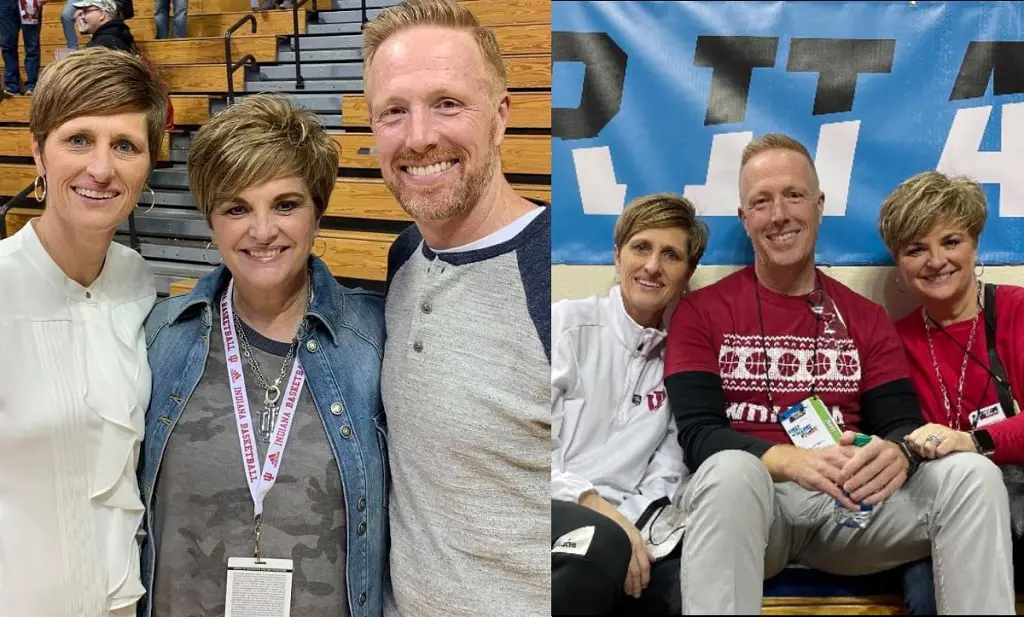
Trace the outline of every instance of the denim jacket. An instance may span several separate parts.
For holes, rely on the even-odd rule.
[[[311,256],[314,299],[298,331],[298,356],[306,373],[306,382],[327,433],[342,481],[347,528],[346,578],[350,611],[353,617],[380,617],[382,613],[383,578],[386,570],[388,529],[387,499],[389,478],[386,445],[387,429],[380,396],[380,374],[384,341],[383,301],[379,294],[339,286],[323,261]],[[140,533],[142,582],[148,592],[139,605],[138,616],[151,617],[156,548],[153,533],[153,497],[163,455],[171,432],[201,378],[209,351],[210,336],[219,336],[217,299],[230,281],[230,273],[222,265],[199,281],[191,293],[163,300],[154,307],[145,324],[146,341],[153,378],[152,396],[146,418],[145,438],[139,468],[139,485],[146,512]]]

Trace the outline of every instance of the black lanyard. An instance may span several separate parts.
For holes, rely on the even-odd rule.
[[[755,292],[762,349],[765,357],[766,367],[765,376],[766,390],[769,408],[769,418],[775,409],[770,383],[770,373],[771,363],[766,344],[766,336],[759,292],[759,282],[755,271],[754,278]],[[820,336],[818,322],[823,321],[811,305],[811,310],[815,320],[815,329],[813,350],[811,358],[812,362],[810,396],[814,396],[816,391],[816,366],[819,336]],[[821,303],[819,307],[823,313],[825,294],[820,285],[819,273],[815,268],[815,287],[811,294],[821,294]]]

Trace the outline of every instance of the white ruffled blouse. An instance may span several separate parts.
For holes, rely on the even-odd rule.
[[[15,235],[0,242],[0,617],[43,617],[133,615],[144,590],[140,582],[137,533],[144,511],[135,477],[151,383],[142,323],[155,302],[155,286],[149,266],[136,252],[116,243],[111,245],[100,277],[87,289],[67,277],[51,259],[29,223]]]

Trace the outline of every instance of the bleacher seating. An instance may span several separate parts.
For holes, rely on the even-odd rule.
[[[300,8],[301,55],[305,89],[297,88],[291,10],[257,13],[257,33],[244,26],[232,36],[232,58],[254,55],[257,65],[235,73],[234,86],[238,97],[261,91],[286,92],[301,104],[317,112],[341,147],[340,170],[323,224],[324,259],[336,276],[346,283],[380,289],[385,276],[388,246],[410,219],[390,195],[379,176],[361,78],[360,0],[318,0],[319,12],[313,14],[311,0]],[[129,23],[145,56],[158,65],[172,92],[176,127],[163,146],[159,165],[149,180],[157,201],[148,212],[148,193],[135,217],[142,255],[153,265],[161,295],[188,292],[198,278],[213,268],[206,259],[217,260],[216,250],[206,251],[210,234],[189,193],[184,163],[192,132],[225,106],[227,86],[224,64],[224,31],[249,11],[249,0],[189,0],[188,39],[155,40],[151,3],[135,3],[136,16]],[[509,73],[512,102],[508,132],[502,149],[504,170],[521,195],[550,201],[551,63],[550,0],[465,0],[465,5],[498,35]],[[765,583],[764,614],[904,614],[901,580],[890,573],[869,577],[836,577],[800,568],[790,568]],[[0,158],[0,202],[20,192],[35,179],[27,126],[30,97],[7,98],[0,101]],[[42,44],[45,65],[64,44],[57,4],[44,10]],[[7,233],[13,233],[41,211],[30,197],[19,203],[6,217]],[[369,18],[396,0],[367,0]],[[125,224],[116,241],[129,242]]]
[[[319,115],[341,149],[339,176],[323,222],[317,253],[326,244],[323,259],[343,282],[379,289],[385,277],[387,251],[397,234],[411,222],[382,183],[362,92],[361,31],[362,8],[359,0],[317,0],[319,12],[312,11],[312,0],[301,4],[299,24],[304,88],[298,88],[291,9],[255,13],[258,25],[254,34],[247,24],[231,35],[232,60],[251,53],[257,62],[234,73],[233,85],[237,99],[254,92],[283,92]],[[160,294],[185,292],[219,259],[215,247],[207,250],[210,234],[188,191],[185,163],[192,131],[226,106],[227,79],[224,62],[224,32],[249,12],[249,0],[190,0],[186,39],[156,40],[151,6],[139,6],[129,23],[143,53],[159,70],[173,93],[176,128],[167,138],[149,184],[155,192],[156,204],[148,210],[148,191],[134,217],[141,253],[154,266]],[[502,49],[513,95],[509,129],[502,148],[503,170],[522,195],[550,201],[550,121],[551,45],[549,0],[469,0],[464,3],[484,24],[493,27]],[[29,97],[4,99],[0,104],[0,166],[0,196],[13,196],[35,179],[27,126]],[[58,10],[44,13],[41,41],[45,63],[53,60],[55,51],[65,47]],[[7,233],[12,233],[41,211],[31,198],[22,200],[7,216]],[[397,0],[367,0],[368,19]],[[126,224],[116,239],[128,244]]]

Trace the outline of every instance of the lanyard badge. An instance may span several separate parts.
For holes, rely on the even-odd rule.
[[[225,617],[237,617],[255,615],[250,605],[254,602],[259,604],[259,614],[287,617],[290,610],[291,584],[293,563],[291,559],[261,559],[260,546],[263,506],[265,497],[276,481],[305,377],[300,361],[296,358],[285,389],[281,394],[283,399],[262,467],[258,466],[255,433],[250,412],[231,300],[233,288],[233,279],[221,301],[221,327],[232,402],[241,451],[244,471],[254,506],[254,531],[255,545],[253,558],[230,558],[228,563],[226,608]]]

